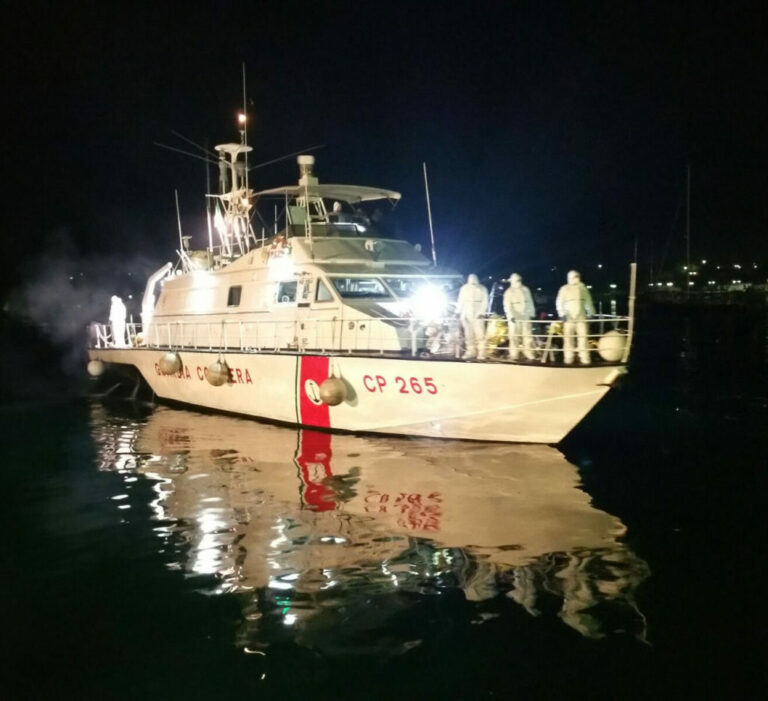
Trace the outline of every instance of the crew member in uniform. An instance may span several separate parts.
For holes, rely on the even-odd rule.
[[[580,362],[585,365],[590,363],[590,356],[587,344],[587,319],[594,314],[594,305],[589,291],[581,281],[580,274],[572,269],[567,276],[567,284],[562,286],[557,294],[556,305],[558,314],[563,320],[564,352],[564,362],[571,365],[574,360],[574,334],[576,337],[576,344]]]
[[[519,274],[513,273],[510,278],[510,287],[504,292],[503,299],[504,312],[508,322],[509,356],[510,360],[517,360],[521,351],[527,360],[535,359],[531,329],[531,319],[536,315],[532,296],[528,287],[523,285],[522,278]]]
[[[486,352],[485,345],[485,323],[484,316],[487,310],[488,302],[488,290],[480,283],[476,274],[470,274],[459,292],[457,304],[457,312],[463,328],[466,348],[463,359],[485,359]]]

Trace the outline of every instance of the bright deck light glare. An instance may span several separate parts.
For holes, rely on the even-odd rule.
[[[439,318],[445,315],[447,304],[447,299],[445,293],[439,288],[433,285],[427,284],[416,290],[412,298],[411,303],[412,313],[418,318],[425,321]]]
[[[238,118],[238,123],[242,125],[245,124],[246,120],[246,116],[244,113],[240,112],[238,114],[237,120]]]

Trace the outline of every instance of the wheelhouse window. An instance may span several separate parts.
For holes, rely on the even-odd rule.
[[[242,289],[241,285],[229,287],[228,293],[227,304],[228,307],[236,307],[240,305]]]
[[[347,299],[386,299],[391,298],[391,296],[380,280],[376,278],[346,277],[333,277],[331,280],[335,288],[342,298]]]
[[[458,291],[462,284],[462,278],[458,277],[388,277],[383,280],[397,297],[409,297],[413,296],[415,292],[426,285],[441,289],[444,293],[450,297],[454,296]]]
[[[424,282],[424,278],[398,278],[388,277],[383,280],[396,296],[401,297],[408,297],[412,295],[417,287],[423,286]]]
[[[277,303],[284,304],[291,303],[295,303],[297,291],[297,281],[291,281],[287,282],[282,282],[278,284]]]
[[[318,302],[326,302],[333,301],[333,297],[332,294],[326,285],[322,280],[318,280],[315,301]]]

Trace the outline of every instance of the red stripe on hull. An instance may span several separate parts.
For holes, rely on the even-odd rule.
[[[330,428],[329,407],[319,399],[319,388],[323,381],[329,377],[329,358],[322,356],[300,356],[299,362],[298,385],[296,389],[298,399],[299,422],[304,425],[314,426],[322,428]]]

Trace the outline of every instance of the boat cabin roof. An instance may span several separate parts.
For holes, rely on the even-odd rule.
[[[436,277],[441,278],[452,277],[464,279],[457,272],[446,268],[434,268],[427,264],[422,266],[410,265],[402,265],[387,263],[377,264],[373,263],[363,264],[358,263],[352,264],[338,264],[321,262],[316,265],[325,273],[332,276],[357,276],[364,275],[406,277]]]

